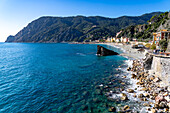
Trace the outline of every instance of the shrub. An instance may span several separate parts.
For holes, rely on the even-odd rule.
[[[154,44],[152,44],[150,49],[155,50],[156,49],[156,45]]]
[[[151,44],[146,44],[145,47],[147,48],[151,48]]]
[[[162,25],[164,25],[166,21],[167,20],[163,20]]]
[[[101,42],[105,42],[105,40],[103,39],[98,40]]]

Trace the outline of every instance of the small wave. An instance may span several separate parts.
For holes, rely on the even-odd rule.
[[[114,48],[120,48],[120,47],[112,45]]]
[[[84,65],[78,66],[81,68],[85,68],[89,67],[93,65],[93,63],[91,64]]]
[[[127,67],[132,67],[133,61],[134,60],[129,60],[131,59],[125,61],[125,63],[129,66]]]
[[[81,53],[75,53],[78,55],[83,56],[87,56],[85,54]]]

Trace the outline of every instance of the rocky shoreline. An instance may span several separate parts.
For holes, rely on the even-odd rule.
[[[170,99],[169,95],[170,93],[167,88],[168,87],[160,87],[159,83],[161,80],[160,78],[155,75],[150,75],[148,70],[145,70],[144,66],[145,62],[144,63],[145,59],[140,59],[142,60],[134,60],[133,62],[133,66],[128,68],[127,70],[130,71],[132,71],[132,75],[131,78],[137,80],[135,81],[139,81],[136,84],[139,89],[138,88],[134,89],[137,91],[140,90],[145,92],[138,95],[136,95],[134,90],[131,90],[127,89],[131,92],[128,93],[134,93],[133,97],[140,98],[141,101],[146,101],[144,102],[146,103],[142,104],[148,108],[141,110],[144,112],[150,112],[154,113],[161,112],[167,113],[170,112]]]
[[[123,101],[127,104],[125,105],[113,106],[109,106],[108,111],[111,112],[126,112],[135,113],[133,112],[139,113],[137,112],[144,113],[170,113],[170,92],[168,91],[168,87],[164,87],[160,86],[161,79],[155,74],[154,73],[150,74],[149,72],[148,65],[150,65],[150,61],[148,60],[150,56],[146,56],[146,58],[140,59],[140,58],[132,60],[131,59],[132,63],[129,67],[128,65],[127,71],[129,72],[130,76],[130,81],[133,81],[132,86],[134,87],[129,87],[119,88],[120,93],[111,91],[106,92],[106,95],[109,100],[116,101]],[[131,100],[132,97],[134,99],[136,103],[139,103],[140,107],[136,109],[131,105],[126,102]],[[121,75],[123,80],[124,79],[126,80],[129,75],[125,76],[127,75],[123,76]],[[120,84],[123,84],[127,85],[124,82],[120,82]],[[106,88],[107,84],[106,86],[101,86]],[[118,76],[120,76],[119,75],[115,75]]]
[[[155,76],[156,75],[150,75],[148,70],[145,70],[144,67],[144,60],[142,59],[140,60],[133,60],[132,66],[127,68],[127,71],[132,74],[131,75],[130,78],[133,82],[132,86],[126,86],[118,88],[117,89],[116,87],[117,91],[108,90],[105,94],[106,95],[108,100],[113,101],[119,101],[124,102],[127,104],[125,105],[118,104],[118,106],[109,106],[108,110],[109,112],[132,113],[136,112],[136,113],[140,112],[141,113],[169,113],[170,111],[170,93],[167,89],[167,87],[161,87],[160,88],[159,83],[161,80],[160,78]],[[126,76],[122,75],[121,75],[124,80],[120,81],[120,84],[123,85],[131,85],[126,83],[127,78],[129,75]],[[105,87],[103,88],[108,89],[111,87],[112,83],[113,82],[109,82],[109,83],[104,85],[100,85],[100,87]],[[139,104],[138,108],[133,108],[136,106],[134,105],[128,104],[128,100],[130,103],[130,101]],[[114,76],[118,76],[120,75],[116,75]]]
[[[126,91],[126,93],[121,93],[120,99],[123,101],[127,101],[129,99],[129,95],[133,96],[133,98],[139,99],[141,102],[143,107],[142,108],[140,111],[140,113],[170,113],[170,92],[168,91],[168,87],[161,87],[159,83],[161,82],[161,80],[157,75],[153,74],[155,73],[149,74],[148,65],[152,65],[147,63],[150,63],[150,60],[148,60],[150,56],[146,56],[146,58],[140,59],[134,59],[132,65],[127,68],[127,70],[131,75],[131,80],[135,82],[131,85],[133,85],[133,88],[122,89]],[[126,106],[122,107],[120,112],[136,112],[138,111],[134,111],[133,108],[130,107],[130,105],[124,105]],[[112,98],[113,93],[108,93],[111,98]],[[110,111],[114,111],[112,107],[108,110]],[[122,77],[125,78],[126,78],[126,76]]]

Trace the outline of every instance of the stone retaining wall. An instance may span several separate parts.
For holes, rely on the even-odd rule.
[[[162,86],[168,86],[169,91],[170,89],[170,58],[169,57],[165,57],[153,56],[152,67],[153,68],[151,68],[154,73],[155,71],[155,76],[157,76],[162,80],[161,85]]]
[[[170,40],[169,38],[168,45],[166,52],[169,53],[170,51]]]

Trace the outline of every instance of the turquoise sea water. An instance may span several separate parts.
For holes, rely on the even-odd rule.
[[[96,56],[97,45],[75,44],[43,44],[21,43],[0,43],[0,112],[15,112],[13,113],[20,112],[24,113],[31,112],[53,112],[64,113],[68,112],[73,113],[75,112],[79,113],[84,112],[101,112],[108,111],[107,99],[101,91],[96,89],[97,86],[109,79],[109,75],[119,74],[116,68],[124,63],[125,58],[121,56],[114,56],[100,57]],[[115,82],[114,83],[115,87],[119,85],[118,79],[114,78]],[[108,47],[118,52],[122,52],[119,49]]]

